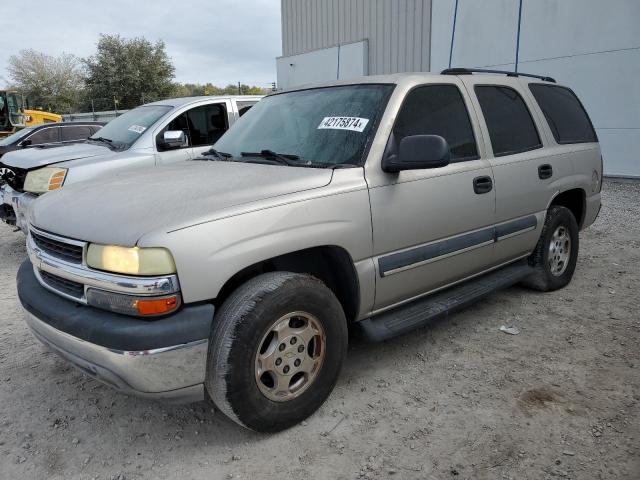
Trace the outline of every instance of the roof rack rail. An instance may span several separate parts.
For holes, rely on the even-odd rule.
[[[553,77],[509,71],[485,69],[463,68],[449,68],[441,71],[441,74],[448,75],[464,75],[476,73],[504,74],[511,77],[516,77],[520,76],[524,77],[537,78],[549,82],[556,83],[556,81]]]

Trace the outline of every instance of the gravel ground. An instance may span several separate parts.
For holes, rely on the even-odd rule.
[[[597,223],[581,234],[581,254],[572,284],[558,292],[542,294],[516,287],[499,293],[448,320],[418,332],[377,345],[351,345],[348,363],[334,392],[322,408],[304,423],[278,435],[260,435],[238,428],[205,403],[183,406],[169,406],[120,395],[72,368],[37,343],[24,325],[14,286],[14,275],[25,254],[23,237],[0,224],[0,479],[84,478],[107,479],[177,478],[204,479],[396,478],[407,479],[556,479],[640,479],[640,301],[637,294],[640,277],[640,183],[607,181],[603,195],[603,208]],[[515,324],[522,332],[514,337],[497,330],[503,324]]]

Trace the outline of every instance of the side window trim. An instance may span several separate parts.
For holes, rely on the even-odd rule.
[[[395,120],[386,143],[385,151],[387,150],[389,143],[394,136],[394,133],[401,113],[409,97],[415,90],[426,87],[449,86],[455,87],[458,91],[463,101],[474,142],[476,151],[476,155],[462,158],[451,159],[450,163],[460,163],[482,159],[481,157],[478,140],[478,136],[476,131],[471,113],[470,107],[473,108],[466,96],[466,92],[456,83],[448,83],[442,82],[440,83],[427,83],[413,86],[410,90],[407,91],[397,112]]]
[[[473,91],[479,106],[480,106],[480,114],[486,126],[488,137],[487,139],[491,147],[491,151],[494,158],[497,158],[524,153],[544,148],[543,136],[541,134],[540,128],[533,113],[530,105],[524,95],[511,85],[501,84],[477,83],[473,85]],[[534,146],[529,147],[513,152],[504,152],[496,154],[494,150],[494,146],[491,137],[488,124],[476,89],[479,87],[492,87],[505,88],[511,90],[516,93],[523,103],[534,127],[538,140],[538,144]]]

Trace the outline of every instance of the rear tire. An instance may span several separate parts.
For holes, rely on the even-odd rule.
[[[237,423],[249,429],[260,432],[276,432],[290,427],[305,419],[321,406],[334,387],[346,356],[348,337],[345,315],[339,302],[331,290],[315,277],[287,272],[273,272],[257,276],[238,288],[223,304],[214,319],[209,345],[205,386],[213,402],[224,414]]]
[[[579,247],[579,231],[577,222],[571,211],[565,207],[559,206],[551,206],[547,213],[541,235],[534,251],[527,260],[534,269],[534,273],[522,283],[529,288],[541,291],[552,291],[565,287],[571,280],[576,266]]]

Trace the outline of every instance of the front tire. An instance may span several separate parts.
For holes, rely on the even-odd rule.
[[[548,211],[540,238],[534,251],[529,258],[529,263],[535,271],[523,284],[528,287],[541,291],[552,291],[565,287],[571,280],[576,266],[579,247],[579,231],[576,219],[570,210],[561,206],[551,206]]]
[[[232,420],[247,428],[260,432],[276,432],[290,427],[302,421],[320,407],[334,387],[346,355],[348,339],[345,315],[337,298],[321,281],[311,276],[286,272],[272,272],[255,277],[237,289],[223,304],[215,316],[209,343],[205,387],[215,405]]]

